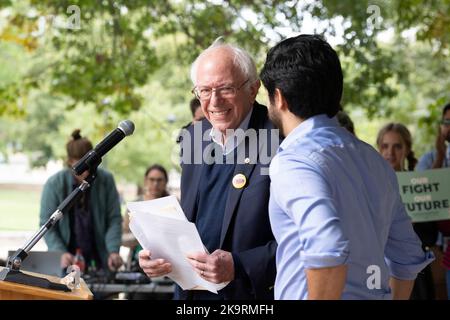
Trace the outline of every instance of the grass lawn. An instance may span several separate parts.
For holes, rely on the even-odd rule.
[[[40,201],[41,191],[33,190],[21,190],[0,188],[0,231],[37,231],[39,228],[39,221]],[[121,212],[125,213],[125,205],[122,205]]]
[[[0,189],[0,231],[33,231],[39,229],[39,217],[40,195],[40,191],[24,190],[12,190]]]

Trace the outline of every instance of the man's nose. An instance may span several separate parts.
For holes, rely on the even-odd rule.
[[[210,100],[210,105],[218,105],[216,104],[222,100],[222,98],[220,94],[217,90],[212,90]]]

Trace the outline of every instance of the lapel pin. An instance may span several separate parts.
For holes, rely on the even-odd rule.
[[[232,183],[234,188],[239,189],[240,189],[244,187],[247,181],[246,177],[242,174],[236,174],[233,178]]]

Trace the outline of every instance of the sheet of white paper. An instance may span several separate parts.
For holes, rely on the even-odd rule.
[[[128,207],[130,210],[130,229],[143,248],[152,251],[152,259],[162,258],[168,261],[172,264],[172,272],[167,275],[174,281],[184,290],[195,289],[193,288],[200,287],[215,293],[229,283],[214,284],[205,280],[198,275],[188,261],[186,254],[194,252],[205,252],[204,246],[194,224],[184,219],[169,217],[156,210],[151,213],[143,206],[135,203]],[[137,212],[132,210],[137,208]]]
[[[142,201],[128,202],[127,207],[130,212],[145,212],[172,218],[187,221],[187,219],[176,197],[177,196],[168,196],[152,200]]]

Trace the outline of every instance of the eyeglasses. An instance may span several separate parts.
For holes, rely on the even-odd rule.
[[[214,90],[218,96],[225,98],[232,98],[236,95],[237,91],[241,89],[250,79],[248,79],[238,87],[237,88],[232,86],[224,86],[216,88],[204,87],[194,87],[191,92],[200,100],[208,100],[212,97],[212,93]]]
[[[445,119],[441,121],[441,124],[445,126],[450,126],[450,119]]]
[[[147,178],[145,179],[151,183],[161,183],[166,180],[163,178]]]

